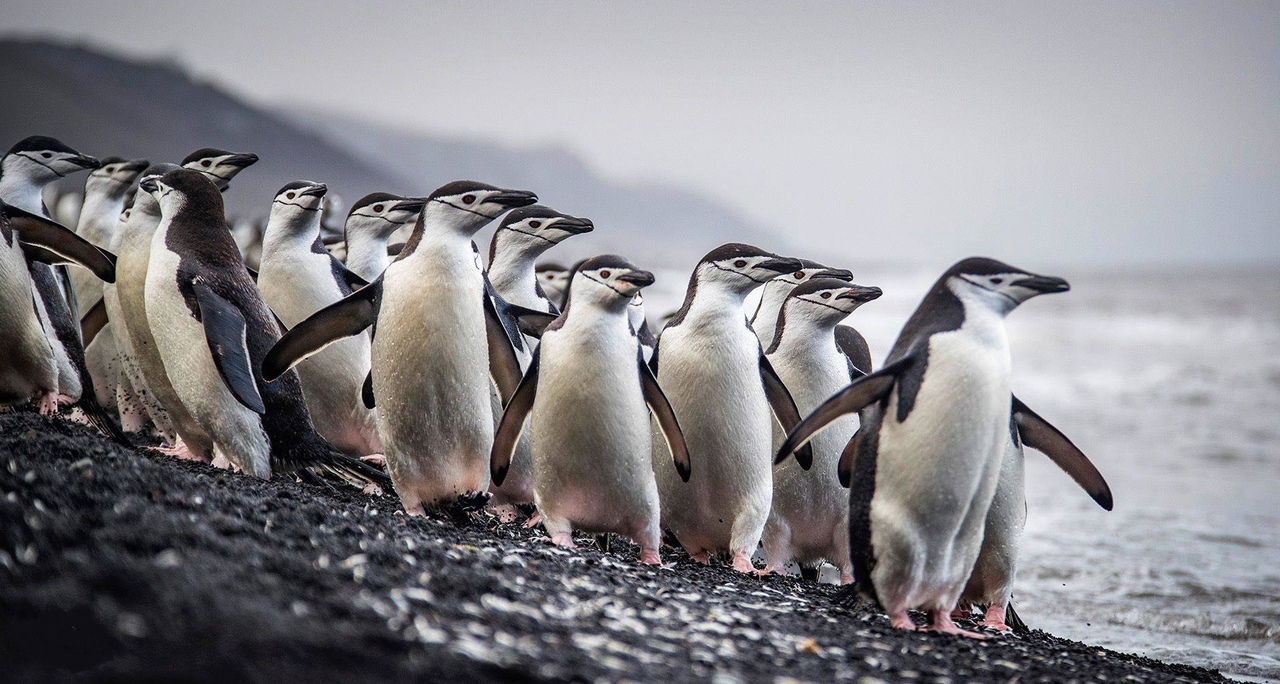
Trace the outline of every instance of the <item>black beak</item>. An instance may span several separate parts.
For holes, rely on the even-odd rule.
[[[651,285],[656,281],[655,276],[651,272],[640,270],[635,270],[623,273],[617,276],[617,280],[643,287]]]
[[[815,274],[814,278],[831,278],[848,281],[853,281],[853,274],[850,270],[844,269],[825,269]]]
[[[533,192],[518,190],[503,190],[485,198],[484,202],[496,204],[508,208],[517,208],[531,205],[537,202],[538,198]]]
[[[845,292],[837,296],[837,299],[843,299],[852,300],[865,303],[876,299],[882,296],[883,292],[880,288],[872,286],[853,285]]]
[[[136,159],[125,162],[121,167],[121,170],[138,173],[144,170],[150,166],[150,161],[143,159]]]
[[[565,217],[552,225],[553,228],[577,235],[591,232],[594,228],[592,221],[586,218],[570,217]]]
[[[1011,285],[1027,288],[1042,294],[1065,292],[1070,289],[1069,283],[1065,279],[1051,276],[1030,275],[1014,281]]]
[[[324,197],[327,192],[327,186],[322,183],[310,187],[298,194],[301,196],[307,196]]]
[[[95,169],[101,167],[101,162],[95,158],[84,154],[80,154],[75,157],[70,159],[71,162],[86,169]]]
[[[780,257],[776,257],[759,263],[758,267],[772,270],[779,273],[785,273],[798,271],[803,268],[803,263],[799,259]]]
[[[140,189],[148,193],[153,193],[157,191],[158,187],[157,183],[158,181],[157,177],[152,176],[142,180],[139,185]]]
[[[259,161],[259,157],[255,154],[250,153],[246,154],[237,154],[229,156],[220,163],[222,165],[227,165],[243,169]]]
[[[397,201],[393,209],[397,211],[403,211],[420,212],[426,204],[426,200],[422,198],[409,198]]]

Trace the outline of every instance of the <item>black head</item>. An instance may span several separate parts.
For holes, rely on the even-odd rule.
[[[46,136],[31,136],[20,141],[12,146],[4,157],[5,167],[9,172],[26,175],[34,183],[46,183],[69,174],[98,167],[100,163],[97,159],[83,154],[54,138]]]
[[[324,183],[305,180],[298,180],[286,184],[274,195],[272,211],[281,210],[293,210],[307,212],[315,212],[319,211],[323,199],[329,190]]]
[[[946,287],[964,302],[981,302],[1006,314],[1024,301],[1041,294],[1064,292],[1070,289],[1066,280],[1058,277],[1038,275],[993,259],[982,257],[971,257],[956,263],[942,275],[935,287]]]
[[[202,148],[191,153],[180,162],[183,167],[201,172],[211,179],[219,189],[225,190],[231,180],[241,171],[259,160],[257,155],[249,153],[235,153],[215,148]]]
[[[542,205],[532,205],[513,210],[504,217],[491,242],[489,256],[491,264],[498,254],[499,246],[504,250],[511,250],[536,257],[551,247],[572,236],[592,232],[594,225],[589,219],[568,215]]]
[[[640,290],[654,283],[656,279],[652,273],[639,269],[621,256],[609,254],[589,258],[579,263],[571,283],[570,301],[576,306],[583,302],[593,303],[615,311],[623,311]]]
[[[750,245],[738,243],[730,243],[716,248],[704,256],[695,270],[694,278],[700,288],[709,284],[722,286],[744,294],[776,277],[800,270],[803,264],[799,259],[783,257]]]
[[[537,201],[536,194],[526,191],[505,189],[472,181],[454,181],[435,190],[426,198],[427,203],[423,210],[424,221],[428,221],[432,227],[442,227],[468,236],[472,235],[492,220],[508,210],[533,204]]]
[[[140,184],[140,189],[152,195],[158,201],[165,216],[172,216],[184,211],[202,214],[216,214],[221,216],[223,212],[223,204],[219,189],[205,174],[185,167],[167,172],[161,177],[147,176]],[[225,230],[225,218],[221,225]]]

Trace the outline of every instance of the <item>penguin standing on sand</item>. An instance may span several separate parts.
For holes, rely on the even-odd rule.
[[[502,483],[526,419],[532,414],[530,424],[534,498],[544,526],[556,545],[573,548],[572,529],[596,533],[616,533],[631,538],[641,549],[641,563],[659,564],[660,530],[658,492],[650,459],[652,434],[649,416],[651,410],[674,460],[660,465],[685,481],[690,475],[689,453],[675,415],[647,365],[641,358],[625,312],[633,295],[654,281],[653,274],[639,270],[619,256],[607,255],[588,259],[573,276],[571,305],[546,329],[531,366],[506,409],[494,440],[492,464],[494,483]]]
[[[1035,275],[992,259],[972,258],[956,263],[939,278],[904,327],[881,370],[859,379],[827,400],[790,433],[778,453],[783,457],[841,416],[864,409],[853,468],[850,513],[850,545],[857,584],[886,610],[895,629],[916,629],[907,611],[918,607],[928,611],[932,631],[976,637],[982,636],[956,627],[951,616],[979,555],[986,518],[996,490],[1009,432],[1011,363],[1004,317],[1032,296],[1069,290],[1065,279]]]
[[[425,507],[462,500],[470,504],[488,500],[489,461],[494,429],[489,380],[492,376],[504,401],[512,395],[522,376],[513,350],[523,345],[519,331],[499,317],[477,264],[471,237],[508,209],[531,205],[538,199],[532,192],[508,190],[470,181],[454,181],[432,192],[407,244],[379,279],[337,303],[321,310],[289,331],[265,359],[264,374],[270,379],[333,341],[356,334],[373,325],[371,381],[366,386],[378,409],[378,426],[393,484],[408,514],[423,514]]]
[[[154,235],[146,281],[146,310],[158,348],[179,400],[212,438],[216,448],[243,471],[267,479],[272,473],[319,468],[352,482],[373,483],[383,479],[381,474],[354,458],[341,455],[314,430],[296,374],[287,373],[269,385],[260,377],[262,358],[281,335],[277,323],[253,283],[227,228],[221,196],[214,184],[198,172],[182,169],[143,181],[141,188],[158,199],[163,217]]]
[[[424,199],[403,197],[387,193],[377,192],[365,196],[354,203],[344,225],[345,259],[346,267],[367,281],[375,280],[390,263],[387,246],[391,235],[401,228],[415,222],[425,203]]]
[[[771,410],[788,429],[800,421],[794,402],[766,357],[742,310],[746,295],[775,276],[800,270],[800,260],[780,257],[748,245],[728,244],[710,251],[695,267],[683,305],[664,327],[651,363],[683,429],[695,467],[686,483],[668,465],[672,457],[662,440],[654,440],[653,465],[659,488],[663,521],[696,562],[708,563],[711,553],[728,553],[736,570],[753,573],[751,558],[759,543],[769,511],[772,493]]]
[[[842,584],[853,580],[848,544],[848,497],[837,476],[838,459],[857,428],[857,421],[849,416],[811,441],[814,466],[805,472],[793,458],[774,467],[772,507],[762,537],[767,557],[766,572],[783,573],[790,562],[797,561],[803,575],[816,581],[822,561],[830,562],[840,570]],[[836,345],[836,325],[861,305],[882,295],[881,290],[830,278],[812,278],[792,289],[779,313],[775,337],[766,354],[804,416],[836,392],[863,375]],[[774,449],[780,446],[785,436],[775,425]]]
[[[294,326],[315,312],[342,299],[367,283],[342,265],[325,249],[320,233],[320,208],[327,191],[325,184],[308,181],[296,181],[285,185],[274,197],[263,241],[262,259],[257,284],[264,300],[285,326]],[[358,456],[380,454],[382,449],[377,430],[375,410],[365,406],[361,398],[362,386],[370,368],[370,351],[367,336],[363,335],[339,341],[300,364],[297,371],[309,413],[319,433],[342,452]]]
[[[783,305],[791,291],[797,286],[814,278],[830,278],[847,281],[853,281],[853,275],[849,270],[831,268],[810,260],[801,259],[802,267],[793,272],[783,274],[767,282],[761,290],[760,299],[754,312],[749,320],[758,337],[763,348],[770,347],[774,339],[776,323]]]

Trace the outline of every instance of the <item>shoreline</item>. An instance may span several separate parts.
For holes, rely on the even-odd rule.
[[[14,681],[115,681],[145,678],[196,682],[365,681],[453,680],[484,681],[640,680],[1022,682],[1061,681],[1229,682],[1218,672],[1093,647],[1042,632],[983,641],[892,631],[884,615],[850,600],[842,588],[788,577],[748,578],[722,566],[697,566],[684,552],[664,546],[660,569],[638,565],[635,547],[614,537],[611,551],[599,551],[581,536],[577,552],[557,549],[540,532],[480,515],[458,518],[411,518],[397,512],[398,499],[277,479],[266,481],[114,445],[82,426],[29,414],[0,414],[0,660]]]

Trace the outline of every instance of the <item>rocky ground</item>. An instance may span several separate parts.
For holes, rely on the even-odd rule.
[[[0,679],[7,681],[327,682],[613,680],[1020,682],[1223,682],[1214,672],[1099,649],[1039,632],[983,642],[926,634],[894,632],[881,614],[850,599],[840,588],[787,577],[746,578],[727,568],[697,566],[682,552],[664,548],[665,567],[640,566],[635,547],[616,538],[607,552],[589,546],[571,553],[551,546],[540,533],[477,514],[452,518],[406,518],[392,496],[376,497],[278,478],[269,482],[113,445],[83,427],[26,413],[0,415]]]

